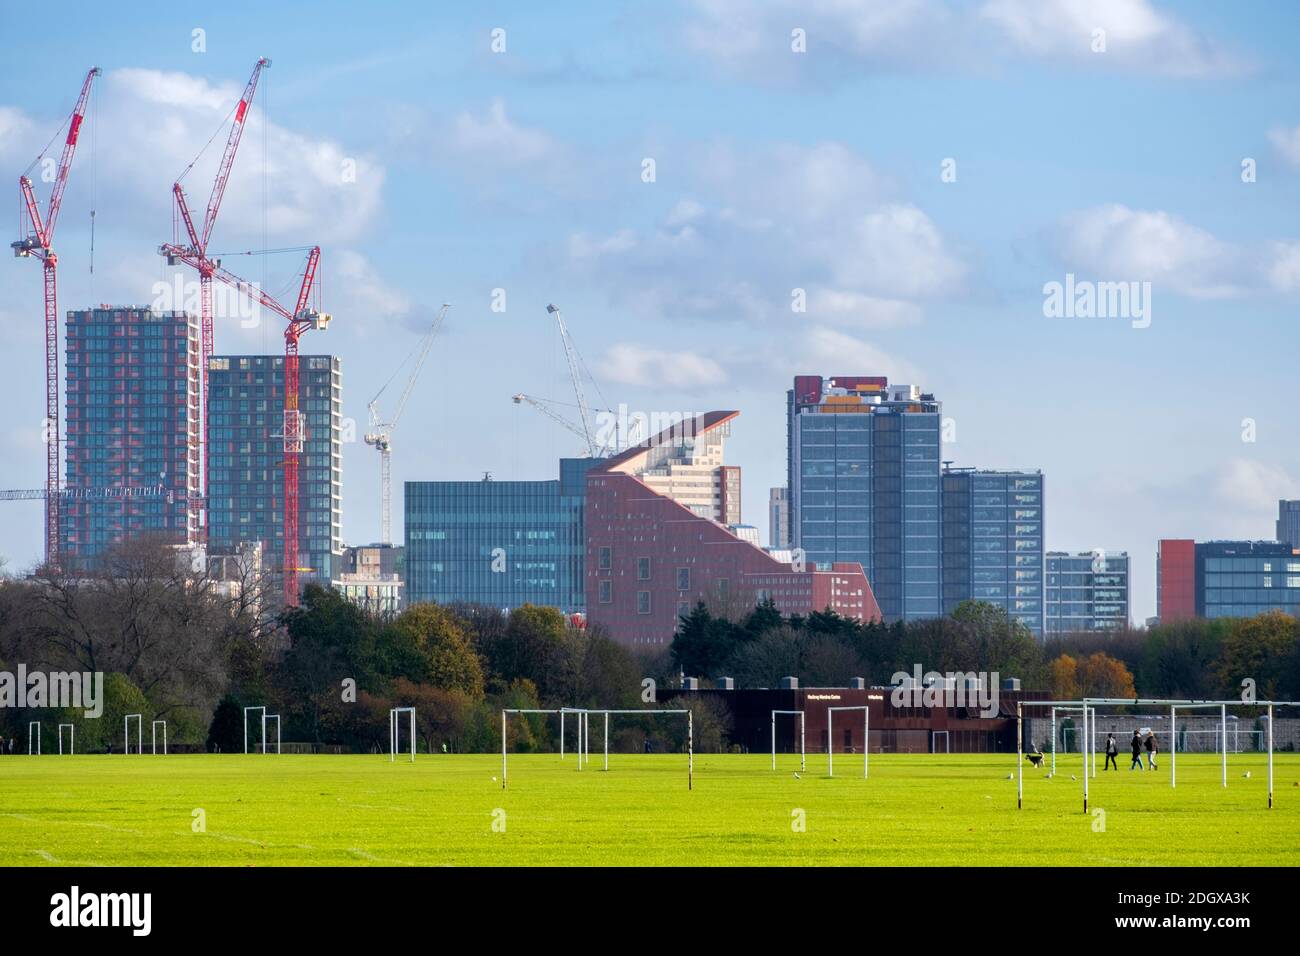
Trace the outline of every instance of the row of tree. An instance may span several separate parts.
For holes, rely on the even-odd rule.
[[[280,715],[284,740],[364,750],[388,747],[388,709],[415,706],[421,750],[484,751],[498,747],[501,708],[650,707],[646,679],[661,688],[675,686],[680,676],[733,677],[739,687],[771,687],[788,675],[808,686],[844,686],[855,676],[885,686],[901,671],[994,671],[1059,696],[1237,697],[1250,679],[1260,699],[1300,699],[1300,620],[1277,611],[1248,619],[1179,622],[1142,630],[1064,636],[1041,642],[994,605],[970,601],[945,618],[905,623],[860,623],[829,611],[784,617],[771,602],[747,609],[698,606],[684,618],[665,653],[637,654],[597,628],[576,628],[556,609],[526,606],[507,614],[483,606],[418,604],[389,620],[373,616],[326,587],[309,586],[298,609],[276,610],[273,583],[260,577],[233,586],[177,564],[174,550],[137,541],[113,551],[100,572],[73,576],[43,571],[24,581],[0,581],[0,670],[90,671],[107,673],[103,716],[88,720],[79,712],[0,710],[0,734],[25,739],[28,720],[40,720],[50,737],[59,721],[77,724],[78,751],[121,748],[122,715],[132,713],[167,720],[171,742],[229,752],[243,748],[243,707],[264,706]],[[680,747],[683,739],[675,722],[619,719],[612,727],[614,745],[622,749]],[[511,721],[512,746],[520,750],[556,748],[557,720],[534,716]],[[729,717],[724,708],[693,703],[700,750],[726,748]]]

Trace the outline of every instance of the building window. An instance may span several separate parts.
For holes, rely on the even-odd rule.
[[[685,591],[690,589],[690,568],[677,568],[677,589],[680,591]]]
[[[721,578],[716,581],[716,589],[719,596],[724,598],[728,597],[730,592],[729,585],[729,579]]]
[[[599,547],[598,558],[598,570],[610,570],[612,564],[611,547]]]
[[[637,614],[651,614],[651,592],[647,591],[638,591],[637,598]]]
[[[612,581],[606,579],[598,581],[598,602],[604,604],[612,603]]]
[[[638,579],[644,581],[651,579],[651,559],[648,557],[640,557],[638,560]]]

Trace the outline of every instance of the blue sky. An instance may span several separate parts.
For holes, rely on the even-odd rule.
[[[944,456],[963,466],[1041,468],[1046,472],[1048,548],[1128,550],[1135,561],[1134,618],[1154,613],[1154,546],[1159,536],[1271,538],[1278,496],[1300,496],[1300,428],[1293,413],[1300,278],[1300,6],[1282,1],[1233,4],[1055,0],[742,2],[394,4],[320,3],[294,11],[231,2],[201,13],[156,3],[121,11],[86,9],[54,31],[31,6],[0,2],[0,168],[17,177],[64,119],[87,67],[103,67],[59,227],[62,308],[102,301],[148,303],[168,273],[155,251],[171,235],[170,184],[220,126],[259,55],[270,57],[212,245],[221,252],[321,242],[330,330],[303,345],[343,356],[345,407],[359,438],[345,447],[344,534],[350,544],[378,536],[378,456],[361,442],[368,401],[412,349],[442,301],[453,306],[394,441],[394,479],[554,478],[556,457],[579,452],[575,437],[509,397],[517,391],[572,402],[562,350],[544,305],[559,302],[596,384],[592,402],[650,412],[739,408],[728,458],[744,468],[746,519],[766,532],[766,490],[784,482],[784,393],[794,373],[885,374],[937,393],[956,433]],[[39,268],[12,259],[0,274],[0,375],[8,387],[0,431],[0,487],[42,485]],[[1045,317],[1043,286],[1069,273],[1087,281],[1151,282],[1151,321]],[[4,504],[0,551],[15,570],[39,558],[41,510],[36,503]],[[250,330],[217,319],[218,352],[278,352],[281,333],[269,320]],[[299,255],[226,259],[226,264],[278,294],[292,284]],[[202,206],[222,133],[188,179],[193,204]],[[95,275],[89,275],[89,209],[97,209]],[[792,289],[806,290],[807,311],[791,311]],[[493,289],[506,290],[506,312],[492,311]],[[492,30],[505,30],[505,52],[492,52]],[[793,30],[806,36],[806,53],[791,50]],[[1242,182],[1244,159],[1254,160],[1255,182]],[[642,181],[644,159],[655,160],[655,181]],[[955,160],[956,181],[942,179],[944,160]]]

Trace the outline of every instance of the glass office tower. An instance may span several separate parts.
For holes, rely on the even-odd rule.
[[[810,568],[828,569],[833,562],[856,561],[862,565],[886,621],[931,618],[940,615],[940,403],[914,385],[889,385],[884,377],[797,376],[787,396],[788,480],[792,548],[801,549]]]
[[[566,613],[585,612],[585,531],[583,513],[587,470],[604,459],[561,459],[558,481],[406,481],[404,495],[407,604],[425,601],[476,603],[509,610],[527,603],[554,607]]]
[[[1250,617],[1271,610],[1281,610],[1294,615],[1300,614],[1300,556],[1289,544],[1263,541],[1214,541],[1195,544],[1195,589],[1196,615],[1203,618]]]
[[[1122,629],[1128,626],[1130,613],[1129,558],[1126,552],[1099,551],[1078,553],[1050,552],[1046,555],[1046,633],[1050,635]]]
[[[947,615],[965,600],[981,600],[1004,608],[1009,616],[1024,623],[1036,637],[1044,633],[1044,511],[1043,478],[1041,472],[1010,472],[949,469],[943,475],[943,611]]]
[[[154,312],[146,307],[105,307],[66,313],[65,486],[71,493],[162,486],[172,498],[101,498],[70,495],[61,502],[59,528],[66,567],[74,571],[93,571],[108,546],[149,533],[177,545],[194,541],[198,530],[188,511],[187,497],[199,495],[199,332],[197,319],[182,312]]]
[[[209,366],[210,487],[208,493],[209,544],[216,551],[228,551],[245,541],[261,541],[268,566],[279,573],[283,554],[283,444],[284,356],[212,356]],[[299,556],[301,581],[327,584],[335,575],[343,553],[341,516],[342,446],[341,361],[330,355],[300,355],[299,407],[306,420],[306,440],[299,461]]]

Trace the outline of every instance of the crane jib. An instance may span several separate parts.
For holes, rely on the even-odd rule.
[[[243,121],[248,105],[246,100],[241,99],[238,106],[234,120],[235,123],[240,123]]]
[[[83,120],[83,116],[78,114],[74,114],[71,121],[68,135],[66,141],[66,145],[76,145],[79,130]]]

